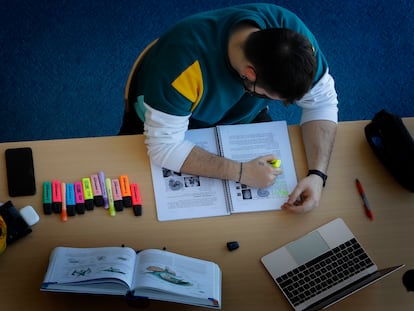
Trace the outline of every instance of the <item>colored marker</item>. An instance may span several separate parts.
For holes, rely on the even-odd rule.
[[[121,175],[119,178],[122,196],[123,198],[123,203],[125,207],[132,207],[132,201],[130,188],[129,179],[127,175]]]
[[[271,160],[269,163],[275,168],[280,168],[281,164],[281,160],[279,159],[275,160]]]
[[[136,216],[141,216],[142,214],[142,200],[138,184],[131,184],[130,186],[132,198],[132,205],[135,217]]]
[[[112,193],[114,204],[115,210],[118,211],[122,211],[123,209],[123,203],[121,191],[120,184],[118,179],[112,179],[111,181]]]
[[[373,213],[369,205],[369,203],[366,197],[365,192],[362,186],[362,185],[358,179],[356,179],[356,186],[361,197],[363,201],[363,204],[364,210],[368,218],[372,221],[374,218]]]
[[[51,182],[47,181],[43,183],[43,207],[44,213],[45,215],[49,215],[52,214],[52,186]]]
[[[106,188],[105,175],[103,171],[100,171],[98,174],[100,184],[105,208],[108,209],[108,196]]]
[[[110,178],[106,178],[105,180],[105,184],[108,196],[109,213],[111,216],[115,216],[116,214],[113,197],[112,193],[112,189],[111,180]]]
[[[82,178],[82,182],[84,195],[85,207],[86,210],[93,210],[94,208],[94,200],[91,182],[89,177],[84,177],[86,178]]]
[[[95,206],[100,207],[104,206],[104,202],[101,187],[98,174],[93,174],[95,175],[91,175],[90,179],[91,181],[93,194],[94,202]]]
[[[67,215],[70,216],[75,216],[76,214],[76,205],[75,194],[74,185],[71,183],[67,183],[66,186],[66,203]]]
[[[67,183],[63,182],[61,184],[61,195],[62,201],[61,216],[61,220],[65,222],[68,220],[67,210],[66,205],[66,184]]]
[[[52,209],[54,213],[56,213],[60,214],[61,212],[62,206],[61,189],[61,185],[59,180],[53,180],[52,183]]]
[[[79,181],[78,181],[74,183],[75,195],[76,208],[76,212],[79,214],[84,214],[85,212],[84,196],[83,191],[83,186],[81,182]]]

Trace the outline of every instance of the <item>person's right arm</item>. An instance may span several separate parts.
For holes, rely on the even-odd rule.
[[[187,157],[181,169],[181,172],[194,175],[238,181],[241,176],[240,182],[247,185],[258,188],[264,188],[273,184],[276,177],[280,174],[280,170],[273,168],[268,162],[275,159],[275,156],[271,155],[263,156],[247,162],[242,163],[222,157],[212,154],[196,146],[195,146]]]
[[[280,170],[274,168],[267,162],[276,158],[272,155],[267,155],[241,164],[236,161],[215,155],[199,147],[188,141],[184,137],[188,127],[188,122],[189,116],[175,116],[164,113],[150,107],[149,105],[145,104],[145,126],[146,144],[148,149],[148,153],[154,164],[179,172],[194,175],[229,180],[239,181],[240,175],[241,174],[241,183],[254,187],[261,188],[269,186],[273,183],[276,177],[280,174]]]

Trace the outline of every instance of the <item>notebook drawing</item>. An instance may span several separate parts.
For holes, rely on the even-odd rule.
[[[327,307],[341,300],[359,290],[386,276],[404,266],[402,265],[379,270],[377,266],[365,251],[342,219],[338,218],[262,257],[261,260],[267,270],[290,303],[294,310],[319,310]]]

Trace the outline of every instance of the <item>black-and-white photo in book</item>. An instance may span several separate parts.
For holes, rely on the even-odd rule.
[[[222,274],[218,265],[213,262],[156,249],[149,249],[138,252],[128,247],[108,247],[86,248],[56,247],[52,252],[49,259],[49,264],[41,287],[42,291],[127,296],[207,307],[221,309],[221,288]]]
[[[275,184],[267,188],[258,189],[247,186],[237,182],[183,174],[160,167],[151,162],[151,167],[158,221],[164,221],[229,215],[233,213],[254,212],[262,211],[279,210],[281,205],[287,200],[289,194],[297,184],[297,179],[286,121],[275,121],[261,123],[233,125],[223,125],[211,128],[188,130],[186,134],[186,138],[207,151],[234,160],[245,162],[261,156],[272,154],[281,160],[282,174],[277,177]]]

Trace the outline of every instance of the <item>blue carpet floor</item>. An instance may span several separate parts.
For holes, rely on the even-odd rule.
[[[179,19],[196,12],[253,1],[157,0],[0,0],[0,119],[1,123],[0,142],[115,135],[120,127],[123,110],[123,96],[124,86],[130,68],[141,49]],[[273,2],[288,8],[300,16],[316,36],[330,64],[330,70],[335,79],[340,102],[340,121],[371,119],[376,112],[383,108],[402,116],[414,116],[413,91],[414,39],[414,2],[410,0],[337,0],[304,1],[300,0],[282,0]],[[290,124],[298,124],[300,111],[297,107],[286,108],[279,105],[272,108],[271,113],[275,119],[285,119]]]

